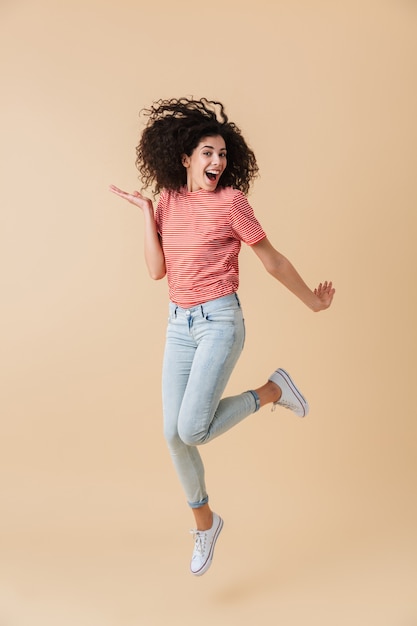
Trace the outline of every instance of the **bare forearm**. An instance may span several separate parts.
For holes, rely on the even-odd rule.
[[[335,291],[331,282],[320,283],[317,288],[311,290],[306,284],[289,260],[275,249],[269,241],[267,237],[252,246],[253,249],[262,262],[267,271],[287,288],[314,312],[320,311],[329,307],[332,301]]]
[[[269,273],[287,288],[307,306],[313,311],[319,311],[322,307],[319,299],[316,295],[307,285],[290,261],[284,256],[279,254],[272,265],[267,269]]]
[[[166,273],[165,259],[157,229],[154,217],[153,209],[144,210],[145,229],[144,234],[144,252],[146,264],[151,278],[155,280],[158,280],[164,277]]]
[[[114,185],[110,185],[109,190],[113,193],[141,209],[143,213],[145,222],[144,245],[144,249],[145,259],[150,276],[156,280],[163,278],[166,273],[166,268],[164,254],[157,230],[152,200],[143,196],[138,190],[130,193],[123,190]]]

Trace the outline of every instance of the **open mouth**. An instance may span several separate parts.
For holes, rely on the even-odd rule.
[[[206,171],[206,175],[209,180],[213,182],[217,180],[218,176],[218,172]]]

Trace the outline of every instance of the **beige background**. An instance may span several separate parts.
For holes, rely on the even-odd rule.
[[[416,626],[417,590],[415,272],[417,6],[412,0],[350,2],[286,0],[178,2],[3,0],[1,4],[1,243],[0,626],[101,626],[247,624],[295,626]],[[280,364],[292,372],[310,400],[311,414],[304,422],[283,411],[264,410],[203,450],[213,507],[225,517],[225,527],[211,571],[200,580],[187,573],[193,543],[186,530],[193,524],[162,439],[159,380],[167,307],[166,283],[149,281],[142,260],[142,215],[106,191],[110,182],[131,190],[138,185],[133,153],[140,130],[138,111],[156,98],[186,95],[221,99],[257,154],[262,175],[249,198],[272,242],[292,260],[310,285],[332,278],[338,290],[333,309],[315,316],[267,275],[251,251],[243,249],[241,290],[248,333],[245,351],[228,388],[231,393],[256,385]]]

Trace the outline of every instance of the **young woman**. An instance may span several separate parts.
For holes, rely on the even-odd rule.
[[[152,201],[138,191],[126,192],[112,185],[109,190],[143,210],[145,231],[144,250],[150,277],[157,280],[167,275],[170,303],[163,367],[163,398],[164,432],[174,465],[195,518],[194,543],[191,571],[195,576],[205,573],[211,564],[215,545],[224,521],[210,509],[204,478],[204,469],[198,447],[223,433],[269,402],[289,409],[301,417],[307,415],[308,403],[288,373],[279,367],[262,386],[231,397],[222,398],[226,385],[243,348],[245,333],[241,304],[237,292],[239,281],[238,257],[242,241],[251,247],[269,273],[279,281],[313,311],[322,311],[330,306],[335,292],[331,282],[320,283],[313,291],[308,287],[290,262],[272,246],[245,197],[258,171],[255,155],[246,143],[238,127],[229,121],[222,104],[213,101],[183,98],[157,101],[144,112],[148,120],[137,148],[137,165],[144,190],[153,188],[154,196],[161,194],[155,212]]]

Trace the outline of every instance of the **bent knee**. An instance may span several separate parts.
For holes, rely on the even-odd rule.
[[[189,446],[196,446],[201,445],[207,442],[208,438],[208,431],[196,431],[186,427],[178,429],[178,434],[180,438],[183,443]]]

